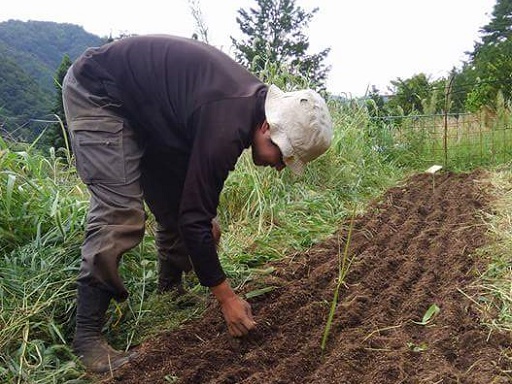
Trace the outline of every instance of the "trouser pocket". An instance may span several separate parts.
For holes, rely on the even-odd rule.
[[[123,131],[124,121],[108,117],[93,118],[81,119],[72,121],[69,126],[71,134],[73,149],[76,159],[76,164],[77,170],[81,178],[86,184],[101,183],[107,184],[124,183],[127,181],[125,161],[125,146],[123,140]]]

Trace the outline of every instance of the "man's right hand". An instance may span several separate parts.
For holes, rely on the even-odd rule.
[[[219,303],[230,334],[235,337],[240,337],[245,335],[257,325],[253,318],[250,304],[235,294],[226,281],[217,286],[211,288],[212,292],[216,297]]]
[[[254,328],[256,324],[252,316],[251,308],[249,303],[237,296],[233,297],[233,298],[221,303],[221,309],[230,334],[235,337],[240,337],[246,335],[250,330]]]

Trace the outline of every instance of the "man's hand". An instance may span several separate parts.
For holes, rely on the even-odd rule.
[[[235,337],[240,337],[246,335],[250,330],[254,328],[256,324],[253,319],[250,305],[244,300],[237,296],[236,296],[220,304],[230,334]]]
[[[256,322],[254,321],[249,303],[239,297],[233,292],[228,283],[225,281],[217,286],[211,288],[212,292],[220,303],[222,312],[230,334],[235,337],[243,336],[256,326]]]

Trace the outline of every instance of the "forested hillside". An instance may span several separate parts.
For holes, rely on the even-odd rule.
[[[0,126],[5,130],[14,130],[23,125],[27,132],[27,119],[44,117],[50,113],[54,105],[55,100],[55,87],[54,76],[64,56],[68,55],[73,61],[86,47],[101,45],[106,40],[87,32],[81,26],[51,22],[10,20],[0,23],[0,88]]]
[[[39,84],[37,78],[32,76],[19,65],[15,60],[4,53],[6,49],[4,45],[0,45],[0,50],[2,53],[2,60],[0,60],[0,110],[2,115],[19,116],[36,116],[47,109],[51,102],[51,92],[45,92]]]

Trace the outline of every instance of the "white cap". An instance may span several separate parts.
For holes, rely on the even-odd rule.
[[[325,152],[330,146],[333,134],[331,117],[324,99],[316,92],[310,89],[288,92],[284,92],[274,85],[270,85],[265,102],[265,109],[266,119],[269,125],[271,139],[281,150],[284,163],[296,174],[302,174],[306,163],[316,158]]]

